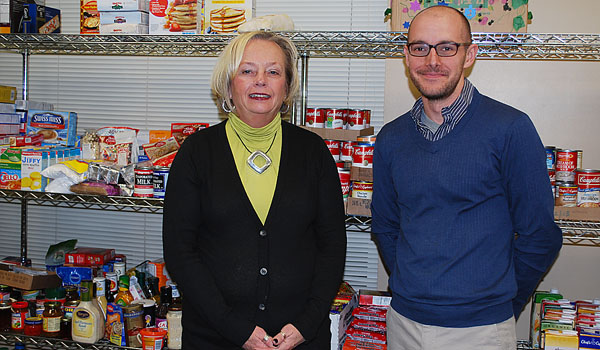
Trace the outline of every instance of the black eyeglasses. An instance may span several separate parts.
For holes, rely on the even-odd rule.
[[[451,57],[456,55],[460,46],[468,46],[472,43],[464,43],[444,42],[434,45],[423,43],[417,42],[419,43],[411,43],[407,44],[409,54],[413,56],[420,57],[424,57],[428,56],[432,48],[436,50],[436,54],[441,57]]]

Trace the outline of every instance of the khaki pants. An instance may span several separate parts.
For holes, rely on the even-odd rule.
[[[387,314],[387,340],[388,350],[516,350],[516,334],[514,317],[497,324],[464,328],[448,328],[436,326],[424,325],[413,321],[399,314],[390,307]]]

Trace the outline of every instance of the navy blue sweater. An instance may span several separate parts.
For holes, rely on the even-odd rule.
[[[546,168],[544,148],[532,123],[526,114],[476,92],[466,114],[455,128],[441,140],[433,142],[427,140],[416,130],[414,122],[408,113],[385,125],[377,137],[374,156],[374,189],[372,205],[372,230],[377,240],[384,262],[390,271],[389,285],[393,293],[392,307],[401,314],[419,323],[448,327],[468,327],[501,322],[520,312],[543,275],[555,259],[562,244],[562,233],[554,222],[552,193]]]

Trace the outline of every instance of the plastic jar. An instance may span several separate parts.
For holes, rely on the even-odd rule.
[[[39,317],[29,317],[25,319],[24,334],[30,336],[41,336],[42,332],[42,326],[43,322],[41,318]]]
[[[43,336],[53,338],[60,337],[61,323],[61,319],[63,315],[60,302],[54,301],[49,301],[45,303],[45,309],[43,313]]]
[[[29,316],[29,312],[28,308],[29,304],[25,301],[19,301],[12,304],[11,324],[11,328],[12,332],[17,333],[23,333],[24,329],[24,325],[25,319]]]
[[[168,333],[168,349],[182,349],[182,332],[183,330],[181,322],[182,318],[182,308],[180,304],[170,305],[167,315]]]

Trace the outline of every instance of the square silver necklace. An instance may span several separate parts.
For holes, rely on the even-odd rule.
[[[260,151],[262,150],[257,150],[253,152],[250,151],[241,138],[235,129],[232,128],[238,138],[247,151],[251,153],[246,162],[250,167],[252,169],[259,174],[261,174],[269,168],[272,163],[271,158],[266,154],[269,152],[273,145],[277,135],[276,131],[272,141],[269,147],[266,152]],[[263,166],[259,166],[254,162],[259,157],[264,159],[265,163]]]

